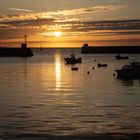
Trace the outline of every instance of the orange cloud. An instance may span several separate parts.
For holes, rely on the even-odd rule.
[[[17,15],[6,15],[0,16],[0,21],[8,21],[23,20],[40,19],[52,18],[57,19],[65,19],[70,16],[85,14],[99,12],[110,11],[114,10],[118,10],[122,8],[123,7],[125,6],[108,5],[106,6],[95,6],[87,8],[72,9],[66,10],[62,10],[47,12],[39,12],[37,13],[32,11],[32,10],[16,8],[9,8],[12,10],[22,11],[25,12],[30,12],[28,13],[24,13]]]
[[[16,8],[9,8],[10,10],[17,11],[29,12],[33,12],[33,10],[26,9]]]

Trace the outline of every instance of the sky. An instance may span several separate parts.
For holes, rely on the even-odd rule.
[[[87,43],[93,46],[111,46],[136,45],[140,45],[140,0],[0,0],[0,46],[8,46],[19,47],[21,42],[24,41],[24,35],[27,35],[28,45],[30,47],[82,47],[83,43]]]

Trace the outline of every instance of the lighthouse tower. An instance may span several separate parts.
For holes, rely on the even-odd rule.
[[[26,49],[27,47],[27,35],[25,35],[24,38],[24,43],[21,44],[21,48]]]

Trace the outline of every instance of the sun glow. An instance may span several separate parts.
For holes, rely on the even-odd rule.
[[[56,31],[55,33],[54,31],[54,36],[59,37],[63,34],[62,33],[58,31]]]
[[[60,59],[60,55],[56,54],[55,59],[55,68],[56,82],[56,90],[60,90],[61,86],[61,66]]]

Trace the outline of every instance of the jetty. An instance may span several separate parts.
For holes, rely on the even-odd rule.
[[[140,46],[88,46],[88,44],[84,44],[81,49],[81,53],[88,54],[93,53],[97,53],[104,54],[106,53],[111,54],[115,53],[113,54],[140,54]]]
[[[27,47],[27,41],[26,40],[27,36],[25,34],[25,39],[24,43],[21,43],[21,47],[20,48],[16,48],[4,47],[0,47],[0,57],[29,57],[33,56],[33,54],[30,48]]]

